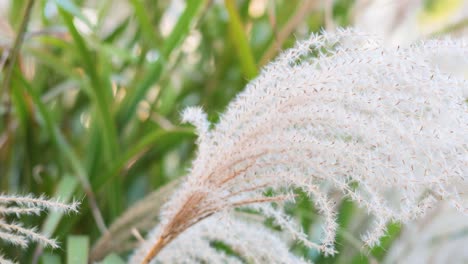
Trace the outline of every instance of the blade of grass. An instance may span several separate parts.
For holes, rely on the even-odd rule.
[[[136,19],[137,19],[142,31],[147,44],[153,45],[157,43],[158,39],[155,33],[155,30],[152,24],[151,25],[151,20],[141,0],[129,0],[132,5],[135,13]]]
[[[86,171],[80,160],[59,129],[54,123],[49,112],[35,91],[31,86],[24,78],[21,74],[18,73],[14,75],[21,82],[25,92],[29,94],[34,104],[37,108],[39,115],[45,123],[45,128],[56,146],[62,155],[64,155],[75,175],[79,180],[83,189],[87,196],[95,220],[98,227],[100,228],[101,232],[105,232],[106,228],[101,214],[98,208],[95,196],[90,183],[86,175]]]
[[[255,62],[253,54],[247,39],[243,25],[234,0],[225,0],[225,4],[229,17],[229,29],[231,41],[233,42],[239,57],[243,72],[245,77],[249,80],[253,79],[258,74],[258,70]]]
[[[174,192],[177,188],[186,178],[182,177],[174,180],[154,191],[130,207],[117,219],[113,222],[109,229],[109,232],[103,234],[93,246],[91,252],[91,261],[99,260],[111,252],[120,253],[123,248],[122,245],[132,237],[131,229],[135,228],[136,230],[143,231],[147,231],[151,227],[147,225],[148,221],[150,223],[157,219],[161,208],[165,202]]]
[[[110,254],[101,262],[98,263],[103,264],[124,264],[127,263],[123,261],[118,255],[114,254]]]
[[[96,63],[93,59],[93,55],[86,45],[85,41],[76,28],[73,22],[73,16],[63,9],[59,9],[61,15],[82,57],[85,70],[89,77],[91,83],[92,93],[92,99],[97,109],[98,115],[98,119],[101,130],[101,139],[104,144],[104,160],[103,164],[108,164],[116,159],[119,152],[118,135],[114,120],[111,114],[111,89],[109,73],[104,60],[103,70],[101,72],[101,78],[96,67]],[[122,183],[120,179],[117,179],[109,185],[109,190],[107,199],[109,203],[109,209],[111,213],[111,217],[116,217],[122,210],[123,206],[121,202],[122,194]]]
[[[108,88],[101,81],[97,72],[93,58],[94,55],[89,51],[84,40],[76,28],[73,22],[73,17],[66,11],[60,8],[59,10],[71,35],[72,35],[74,42],[82,57],[86,72],[89,76],[93,93],[92,96],[99,113],[99,118],[101,122],[102,132],[103,133],[102,137],[105,147],[106,161],[112,161],[118,152],[118,142],[117,131],[111,115],[111,108],[108,96],[105,89]]]
[[[44,264],[61,264],[60,256],[54,254],[50,254],[46,253],[41,256],[41,263]]]
[[[0,91],[0,103],[4,95],[9,91],[10,87],[11,78],[14,70],[17,58],[19,55],[24,38],[27,28],[32,9],[35,1],[33,0],[28,0],[19,29],[17,35],[13,44],[13,48],[11,52],[9,57],[10,59],[9,66],[6,71],[2,85],[2,89]]]
[[[319,3],[318,1],[304,1],[299,4],[295,11],[290,17],[288,21],[281,29],[276,35],[274,40],[271,43],[262,56],[259,63],[260,66],[263,66],[269,62],[280,52],[283,45],[286,41],[297,28],[301,23],[303,23],[307,16],[312,10],[316,8]]]
[[[20,112],[22,107],[19,103],[23,100],[17,98],[22,96],[15,93],[9,97],[8,94],[12,89],[11,80],[15,69],[19,68],[16,62],[18,60],[31,14],[32,8],[34,4],[34,0],[28,0],[27,2],[22,16],[20,15],[11,17],[11,21],[16,21],[17,17],[19,17],[20,24],[12,47],[7,53],[7,57],[2,58],[1,66],[5,65],[6,59],[9,58],[9,62],[2,75],[3,81],[0,87],[0,98],[2,115],[0,115],[0,130],[4,131],[1,136],[0,141],[0,148],[3,148],[4,152],[0,156],[0,164],[4,169],[6,171],[10,171],[13,167],[3,164],[6,163],[10,163],[12,155],[11,152],[13,148],[9,145],[12,141],[14,131],[17,124],[11,117],[11,110],[12,98],[16,101],[15,106]],[[22,6],[23,2],[15,1],[12,5],[10,10],[12,14],[19,14]],[[10,177],[2,177],[0,183],[0,187],[8,186]],[[26,129],[26,120],[24,113],[19,112],[21,118],[24,126]],[[6,158],[3,162],[2,156]],[[6,167],[10,167],[10,169],[4,168]]]
[[[60,131],[55,125],[51,117],[51,115],[33,88],[24,78],[21,74],[14,75],[21,81],[22,85],[26,92],[30,95],[32,100],[34,104],[37,108],[39,115],[45,123],[45,127],[47,131],[51,138],[57,146],[61,153],[65,155],[70,163],[77,176],[84,185],[89,185],[89,182],[86,176],[86,172],[78,157],[64,137]]]
[[[54,70],[54,71],[63,75],[69,78],[74,79],[79,81],[81,76],[80,76],[78,72],[76,71],[70,66],[55,56],[52,55],[45,51],[40,50],[35,48],[27,48],[27,52],[35,57],[38,61]]]
[[[170,138],[178,136],[190,138],[195,136],[193,130],[189,129],[176,129],[168,131],[162,130],[155,131],[144,136],[141,140],[134,144],[134,146],[124,153],[124,155],[113,163],[114,165],[104,177],[96,178],[96,181],[92,182],[94,188],[99,192],[105,185],[108,182],[112,179],[118,176],[120,171],[136,157],[140,155],[147,150],[152,147],[158,142],[162,143],[166,143],[170,142]]]
[[[13,80],[11,83],[11,99],[14,107],[16,111],[15,110],[16,115],[20,121],[21,125],[23,129],[27,129],[28,127],[28,105],[20,89],[20,87],[18,87],[18,83]]]
[[[377,263],[383,260],[387,251],[399,236],[402,228],[402,223],[395,222],[387,224],[387,233],[385,237],[380,238],[380,244],[369,249],[368,254],[362,252],[354,256],[351,263]]]
[[[74,192],[78,186],[78,182],[76,178],[69,175],[65,175],[60,181],[57,187],[57,191],[53,198],[56,198],[63,202],[70,202],[72,198]],[[64,212],[50,212],[47,217],[42,227],[42,233],[48,236],[52,236],[56,229],[60,220],[63,216]]]
[[[8,14],[8,18],[10,22],[10,23],[13,27],[17,27],[21,21],[22,17],[23,19],[22,12],[24,9],[25,2],[24,0],[22,1],[10,1],[10,7],[7,14]]]
[[[89,244],[89,240],[88,236],[69,236],[67,240],[67,264],[87,264],[88,262]]]
[[[393,243],[399,236],[401,232],[402,225],[403,224],[399,223],[394,222],[396,223],[391,223],[387,225],[387,232],[386,236],[382,237],[380,241],[380,245],[376,246],[371,249],[371,253],[374,257],[380,261],[383,260],[384,257],[387,251],[391,246]]]
[[[70,202],[74,193],[78,186],[78,182],[76,178],[68,175],[65,175],[60,181],[57,187],[56,194],[55,192],[54,198],[58,199],[63,202]],[[49,237],[52,237],[64,213],[62,212],[53,211],[48,214],[41,229],[41,233]],[[37,263],[37,261],[42,254],[43,256],[43,246],[38,245],[35,250],[33,263]],[[44,263],[49,263],[48,261]]]
[[[81,11],[79,7],[72,1],[68,0],[55,0],[55,3],[61,8],[79,19],[86,24],[89,28],[93,28],[93,26],[91,22],[88,19]]]
[[[179,18],[174,28],[166,40],[165,40],[162,48],[158,60],[150,65],[143,78],[124,100],[118,113],[118,121],[119,127],[125,126],[135,113],[138,104],[144,97],[149,88],[160,79],[164,66],[164,65],[169,58],[171,54],[180,44],[184,38],[188,35],[190,28],[194,21],[198,12],[206,1],[200,1],[187,1],[187,6]]]
[[[104,37],[103,42],[104,43],[114,43],[125,31],[130,23],[130,18],[127,18],[119,25],[112,31],[106,36]]]
[[[348,200],[343,200],[340,206],[338,213],[337,221],[339,225],[337,235],[335,240],[335,244],[336,250],[340,253],[342,253],[347,245],[344,236],[343,231],[348,230],[351,221],[356,209],[356,205],[352,201]],[[321,255],[314,261],[317,263],[343,263],[339,261],[341,257],[346,257],[342,254],[338,254],[333,256],[327,256]]]

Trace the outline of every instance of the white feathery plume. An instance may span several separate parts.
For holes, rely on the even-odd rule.
[[[0,254],[0,264],[16,264],[16,262],[14,262],[5,258]]]
[[[196,263],[200,262],[205,263],[243,263],[244,261],[248,263],[308,263],[303,260],[290,253],[288,247],[280,238],[277,234],[257,223],[250,223],[246,221],[242,221],[230,214],[222,214],[221,216],[211,217],[196,224],[178,237],[170,244],[161,251],[161,253],[150,263]],[[232,249],[235,255],[228,255],[219,250],[214,249],[211,244],[215,242],[220,242]],[[144,247],[142,247],[143,252],[135,253],[129,263],[139,263],[143,260],[144,254]],[[155,241],[145,241],[146,246],[150,248]]]
[[[31,195],[21,196],[17,196],[0,194],[0,205],[8,205],[15,204],[22,207],[21,208],[17,207],[9,207],[4,209],[11,209],[13,208],[27,210],[22,213],[28,212],[27,211],[31,212],[35,210],[43,211],[45,209],[51,209],[55,211],[68,212],[78,213],[79,202],[73,202],[69,204],[64,203],[58,200],[47,199],[47,198],[43,196],[39,197],[35,197]],[[7,211],[1,211],[3,213]]]
[[[248,206],[272,218],[282,227],[307,246],[314,247],[326,254],[334,254],[333,242],[337,228],[335,212],[324,186],[332,186],[364,208],[375,218],[373,226],[363,238],[367,245],[375,245],[386,232],[387,223],[394,221],[407,222],[422,215],[439,200],[444,200],[460,211],[466,213],[465,203],[459,196],[459,185],[466,185],[468,166],[468,108],[462,93],[467,92],[467,82],[444,73],[429,63],[427,56],[434,55],[435,47],[452,47],[443,51],[464,54],[468,52],[466,41],[438,40],[417,43],[408,47],[385,48],[379,38],[349,29],[312,36],[284,53],[266,67],[229,105],[217,124],[211,126],[201,108],[190,108],[183,113],[183,120],[193,122],[199,135],[198,152],[185,183],[166,204],[161,216],[161,222],[149,236],[154,245],[136,252],[143,255],[141,263],[148,263],[167,245],[187,229],[204,219],[229,208]],[[293,189],[301,189],[311,198],[325,219],[322,244],[311,243],[307,237],[279,207],[270,207],[269,202],[291,200]],[[275,196],[265,196],[265,191],[273,192]]]
[[[49,210],[64,212],[78,212],[79,201],[68,204],[55,200],[47,199],[43,196],[37,198],[30,195],[24,196],[20,196],[0,194],[0,240],[25,249],[29,244],[30,241],[37,242],[44,246],[48,246],[54,248],[58,248],[59,246],[56,240],[47,237],[39,233],[38,232],[35,227],[23,227],[21,223],[15,222],[7,222],[4,216],[14,215],[19,218],[22,215],[39,215],[42,211]],[[4,259],[0,258],[0,263],[12,263]]]

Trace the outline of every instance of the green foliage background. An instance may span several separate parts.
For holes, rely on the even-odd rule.
[[[2,22],[11,25],[11,33],[4,29],[0,34],[0,51],[9,51],[11,55],[1,69],[0,112],[0,186],[1,192],[45,194],[51,197],[83,200],[79,215],[62,215],[54,213],[39,217],[21,219],[27,224],[39,226],[45,234],[57,236],[62,242],[62,250],[51,251],[37,247],[22,251],[1,243],[2,252],[9,256],[16,256],[19,263],[85,263],[91,246],[103,235],[103,228],[110,225],[133,204],[151,192],[183,175],[193,157],[195,136],[191,127],[180,125],[179,113],[185,106],[200,105],[206,110],[211,120],[215,121],[231,99],[258,73],[262,65],[273,59],[279,49],[290,47],[295,41],[325,27],[325,12],[320,5],[297,0],[269,1],[264,12],[254,17],[248,0],[203,1],[187,0],[179,15],[173,14],[174,28],[166,35],[167,28],[162,21],[172,1],[125,0],[130,10],[115,10],[118,1],[104,0],[91,4],[81,0],[16,0],[9,3],[8,17],[1,18]],[[398,235],[401,226],[393,224],[381,247],[364,252],[356,236],[369,219],[362,217],[354,204],[345,200],[339,206],[340,231],[337,240],[338,255],[329,259],[296,244],[292,250],[317,263],[365,263],[382,259],[391,243]],[[310,201],[302,200],[289,212],[301,220],[304,230],[316,235],[320,222]],[[340,27],[350,25],[355,1],[339,1],[333,3],[332,18]],[[105,253],[107,263],[119,263],[129,251],[116,250]],[[437,0],[427,1],[427,8],[440,8]],[[95,20],[86,14],[87,7],[95,11]],[[32,3],[31,17],[25,16],[26,7]],[[23,31],[23,43],[14,42]],[[29,27],[22,31],[21,25],[28,21]],[[293,24],[293,30],[286,30],[289,23]],[[279,39],[283,29],[287,35]]]

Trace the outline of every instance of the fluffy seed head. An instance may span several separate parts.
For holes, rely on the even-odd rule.
[[[146,245],[137,255],[148,253],[143,263],[147,262],[181,233],[202,220],[219,212],[238,207],[249,207],[273,219],[296,239],[327,254],[334,254],[333,244],[337,226],[333,202],[326,196],[331,187],[355,202],[375,218],[373,226],[363,238],[366,244],[374,246],[385,233],[387,223],[391,221],[406,222],[422,215],[440,200],[447,201],[461,212],[467,212],[458,187],[466,186],[468,163],[468,110],[463,93],[468,91],[466,81],[446,74],[430,63],[428,57],[443,53],[454,52],[460,56],[467,56],[468,47],[465,41],[440,40],[418,43],[408,47],[385,48],[378,38],[353,30],[340,30],[336,33],[315,35],[286,51],[264,69],[229,105],[217,124],[212,128],[200,108],[193,108],[184,112],[183,119],[194,124],[199,134],[199,148],[186,182],[166,205],[161,217],[161,223],[151,235],[157,246]],[[300,189],[310,197],[325,220],[322,244],[314,244],[278,206],[274,207],[269,203],[292,199],[295,189]],[[265,196],[266,190],[275,196]]]
[[[59,247],[57,241],[41,234],[33,227],[23,227],[21,223],[17,222],[7,222],[4,218],[5,216],[12,215],[19,217],[22,215],[38,215],[43,211],[48,210],[64,212],[77,212],[78,210],[79,202],[72,202],[70,205],[56,200],[47,199],[42,196],[38,198],[31,196],[33,195],[20,196],[0,194],[0,240],[25,249],[31,241],[36,242],[42,245],[57,248]],[[0,263],[13,263],[6,259],[4,260],[0,254]]]

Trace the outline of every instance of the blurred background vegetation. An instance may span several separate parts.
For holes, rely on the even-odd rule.
[[[49,214],[40,218],[22,219],[27,225],[36,225],[46,234],[57,236],[62,242],[62,250],[52,251],[38,247],[22,251],[1,243],[2,252],[22,263],[87,263],[87,259],[100,260],[106,257],[106,263],[120,263],[134,245],[137,237],[154,224],[159,206],[190,164],[195,150],[195,136],[191,127],[180,125],[179,113],[186,106],[200,105],[206,110],[211,121],[215,121],[231,99],[270,61],[280,52],[311,33],[354,25],[382,35],[389,43],[407,43],[415,39],[444,34],[464,34],[467,23],[467,2],[462,0],[303,0],[203,0],[174,1],[128,0],[0,0],[0,191],[10,193],[31,193],[69,200],[74,198],[82,200],[81,212],[77,215]],[[384,259],[390,246],[402,228],[394,223],[381,246],[364,252],[358,238],[359,231],[369,220],[351,202],[345,201],[339,204],[340,231],[337,240],[338,256],[326,258],[299,245],[291,245],[295,252],[316,263],[374,263]],[[288,211],[299,219],[312,238],[319,239],[320,222],[310,201],[302,200]],[[160,188],[170,182],[169,187]]]

